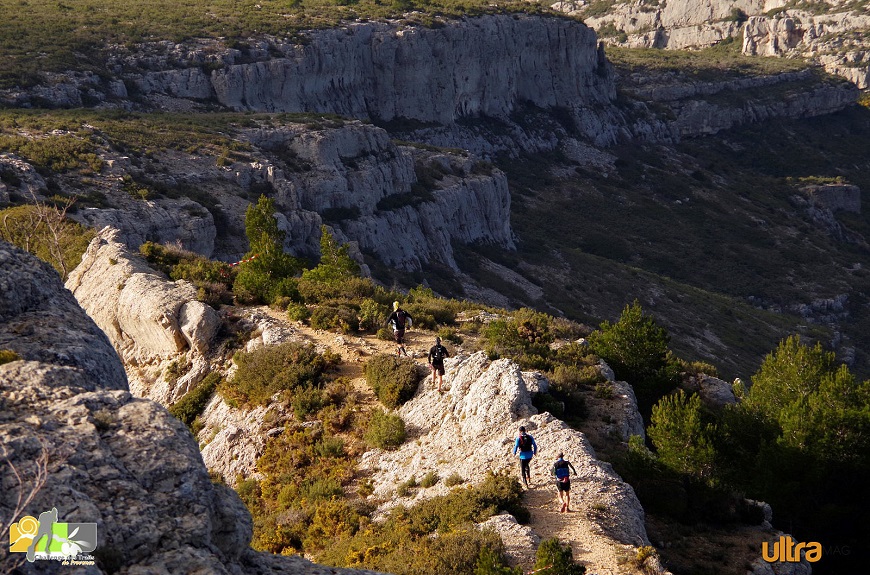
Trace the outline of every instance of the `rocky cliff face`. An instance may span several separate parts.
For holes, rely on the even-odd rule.
[[[131,92],[161,107],[189,108],[194,101],[211,100],[233,109],[278,112],[312,111],[387,122],[399,119],[450,125],[459,119],[481,116],[507,118],[521,101],[543,108],[560,107],[573,110],[607,103],[616,96],[609,68],[596,49],[597,40],[593,31],[576,21],[520,15],[502,15],[447,21],[438,27],[409,26],[396,23],[360,23],[337,29],[307,32],[305,45],[291,44],[270,38],[243,52],[217,43],[140,45],[136,50],[114,49],[107,65],[115,77],[105,80],[84,72],[61,75],[35,90],[6,92],[3,99],[19,106],[37,100],[64,107],[82,107],[82,93],[92,101],[126,100]]]
[[[266,182],[274,188],[276,201],[287,221],[281,223],[287,232],[288,249],[309,254],[318,254],[319,227],[323,214],[340,241],[355,241],[359,248],[393,267],[414,270],[433,260],[456,268],[451,242],[468,243],[483,242],[512,249],[513,239],[510,224],[510,196],[503,172],[480,167],[472,156],[454,153],[441,153],[394,145],[385,130],[353,123],[339,128],[313,131],[301,127],[258,130],[249,134],[250,141],[262,149],[279,155],[282,160],[244,167],[237,175],[242,180]]]
[[[637,137],[650,141],[665,139],[679,141],[684,138],[713,134],[737,126],[757,123],[776,118],[805,118],[833,113],[855,102],[859,93],[855,86],[841,80],[820,81],[811,69],[756,77],[726,79],[713,81],[690,81],[679,72],[656,74],[634,74],[624,79],[623,86],[627,93],[655,108],[668,110],[664,114],[658,113],[654,119],[642,119],[634,127]]]
[[[0,366],[0,446],[5,462],[0,473],[0,514],[11,521],[57,507],[61,521],[98,523],[97,565],[80,569],[88,573],[176,573],[180,572],[321,574],[343,572],[352,575],[367,572],[318,567],[299,557],[276,557],[250,550],[251,517],[233,491],[211,482],[193,439],[183,425],[156,403],[134,397],[128,392],[121,362],[97,327],[74,302],[50,266],[0,241],[0,347],[13,347],[24,359]],[[62,573],[70,569],[54,562],[27,563],[3,550],[3,565],[27,573]],[[18,496],[33,493],[32,500],[21,507]],[[44,484],[35,478],[45,472]]]
[[[774,56],[801,56],[816,61],[830,73],[844,77],[862,89],[870,88],[870,44],[867,33],[870,28],[870,18],[865,11],[834,1],[815,2],[808,12],[806,6],[795,8],[783,0],[706,0],[699,2],[684,0],[663,3],[641,2],[633,3],[615,2],[603,13],[589,14],[588,3],[564,0],[553,5],[560,11],[583,17],[585,23],[595,29],[606,43],[630,47],[678,49],[711,47],[725,40],[742,39],[742,52],[747,55]]]
[[[835,10],[831,8],[831,13],[811,13],[798,10],[788,10],[773,17],[760,15],[749,18],[744,29],[743,54],[770,56],[784,56],[799,55],[816,59],[831,73],[845,77],[862,89],[870,88],[870,43],[867,32],[870,28],[870,16],[863,12]]]
[[[138,256],[130,253],[120,240],[118,231],[106,227],[92,241],[78,266],[71,273],[66,284],[81,306],[108,336],[110,342],[127,366],[131,389],[138,397],[148,397],[166,405],[175,401],[208,372],[210,366],[205,358],[220,324],[217,312],[209,306],[196,300],[196,288],[186,280],[172,282],[156,273]],[[189,366],[173,380],[163,373],[171,362]]]

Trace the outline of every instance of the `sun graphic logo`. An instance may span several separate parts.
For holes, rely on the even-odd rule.
[[[41,513],[38,520],[31,516],[24,516],[10,527],[10,553],[24,552],[29,563],[41,559],[55,559],[63,561],[67,564],[90,564],[92,561],[83,562],[75,561],[80,554],[93,552],[97,545],[97,523],[66,523],[58,522],[58,512],[56,508]]]

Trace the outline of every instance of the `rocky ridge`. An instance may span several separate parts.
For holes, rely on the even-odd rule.
[[[63,520],[98,523],[97,565],[80,568],[80,573],[166,573],[189,572],[315,575],[330,573],[362,574],[371,572],[318,567],[300,557],[282,557],[254,552],[249,546],[253,527],[250,516],[236,494],[225,486],[212,483],[193,439],[182,424],[156,403],[129,394],[121,362],[105,338],[74,301],[50,266],[0,241],[0,327],[4,347],[11,344],[24,359],[0,365],[0,443],[5,462],[0,473],[0,513],[11,522],[23,514],[36,515],[55,506]],[[54,562],[27,563],[3,550],[2,564],[23,573],[62,573],[70,569]],[[17,506],[17,496],[32,493],[34,498],[23,507]],[[44,484],[35,478],[39,472],[46,473]],[[77,345],[86,339],[87,347]]]
[[[126,366],[131,389],[138,397],[147,397],[166,405],[172,404],[211,370],[207,356],[221,321],[219,315],[213,308],[197,300],[197,289],[185,280],[170,282],[152,269],[137,255],[131,254],[119,240],[119,231],[106,227],[92,240],[79,265],[70,274],[65,284],[81,306],[105,333]],[[180,363],[190,368],[176,375],[175,381],[164,373],[170,365]]]
[[[571,489],[577,512],[576,520],[594,522],[599,538],[591,553],[587,541],[571,541],[576,558],[594,572],[602,568],[616,569],[619,553],[649,543],[645,532],[643,511],[632,489],[619,478],[608,464],[599,461],[585,436],[547,413],[539,414],[532,405],[524,374],[509,360],[489,361],[483,351],[472,355],[448,359],[445,363],[450,390],[441,396],[427,379],[414,398],[398,410],[409,431],[409,440],[393,453],[376,450],[363,455],[360,468],[372,471],[375,498],[386,500],[381,509],[431,496],[443,494],[449,491],[443,480],[454,473],[473,484],[483,480],[489,472],[505,471],[516,475],[516,461],[511,452],[518,425],[525,425],[538,444],[539,456],[532,462],[532,477],[535,490],[549,491],[549,467],[559,451],[563,451],[579,472]],[[395,487],[413,475],[419,478],[431,471],[443,479],[432,488],[419,490],[408,498],[396,497]],[[593,505],[603,506],[608,510],[600,519],[586,515]],[[522,551],[515,550],[517,561],[523,557]]]
[[[119,231],[116,239],[135,251],[145,240],[174,245],[208,256],[237,261],[247,250],[244,228],[244,210],[262,193],[275,199],[280,227],[286,232],[285,249],[298,257],[319,258],[320,228],[325,222],[339,241],[352,244],[356,258],[362,263],[360,250],[397,269],[414,270],[433,262],[457,269],[452,245],[480,242],[513,249],[513,236],[510,224],[510,196],[504,174],[465,152],[396,144],[385,130],[362,122],[321,120],[316,123],[287,123],[240,129],[235,137],[249,152],[220,162],[212,155],[168,150],[155,153],[153,158],[133,158],[121,155],[109,144],[96,150],[104,167],[85,184],[75,175],[60,175],[53,181],[65,195],[83,198],[72,217],[97,230],[109,225]],[[21,200],[34,197],[44,200],[54,193],[30,163],[9,153],[0,157],[0,171],[16,176],[4,191]],[[131,185],[147,195],[147,199],[131,197]],[[95,128],[94,138],[109,138]],[[101,197],[96,206],[85,198]]]
[[[821,64],[828,72],[845,78],[862,90],[870,87],[870,44],[867,40],[867,32],[870,28],[870,17],[860,8],[847,3],[827,0],[813,3],[811,9],[781,0],[750,0],[693,2],[689,0],[662,3],[644,2],[631,3],[615,2],[602,13],[589,14],[589,3],[566,0],[552,5],[559,11],[583,17],[585,22],[597,31],[606,43],[637,48],[694,49],[713,46],[724,41],[742,40],[742,53],[748,55],[807,58]]]
[[[246,51],[228,48],[217,42],[199,41],[181,45],[166,42],[140,46],[133,50],[118,46],[113,48],[106,64],[112,77],[104,80],[91,73],[72,72],[55,76],[34,90],[11,90],[0,96],[7,103],[20,107],[37,101],[60,107],[84,107],[83,93],[91,101],[125,106],[132,93],[159,108],[192,109],[205,100],[233,109],[274,112],[318,112],[386,122],[397,120],[450,125],[461,119],[485,116],[507,119],[520,101],[544,108],[562,107],[579,116],[615,98],[611,73],[602,55],[596,49],[596,35],[586,26],[566,19],[544,18],[518,14],[486,16],[448,21],[437,27],[410,26],[398,23],[354,23],[341,28],[305,32],[306,43],[302,45],[277,38],[252,39]]]

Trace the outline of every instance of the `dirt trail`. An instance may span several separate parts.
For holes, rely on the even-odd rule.
[[[613,562],[614,555],[620,555],[621,550],[616,549],[600,535],[600,530],[595,523],[587,518],[587,514],[594,511],[589,504],[579,499],[579,493],[572,492],[571,513],[560,513],[560,504],[555,486],[552,482],[540,478],[532,482],[532,488],[525,492],[524,503],[531,515],[530,527],[543,539],[555,537],[571,546],[575,560],[587,566],[587,575],[620,575],[634,572],[627,563],[620,565]]]
[[[591,503],[584,501],[579,488],[572,491],[572,513],[559,513],[560,505],[555,487],[547,478],[539,477],[533,481],[532,488],[525,493],[524,502],[531,515],[529,526],[543,539],[555,537],[571,545],[575,560],[587,566],[587,575],[622,575],[635,573],[628,562],[621,564],[614,564],[614,556],[629,556],[627,551],[616,549],[602,537],[595,521],[589,519],[588,514],[596,512]],[[289,322],[284,314],[275,310],[264,308],[270,316],[291,326],[301,335],[316,345],[327,347],[340,354],[344,361],[340,369],[340,374],[351,379],[355,387],[362,394],[364,403],[373,407],[380,404],[365,380],[364,365],[368,358],[376,354],[394,354],[397,350],[394,342],[381,340],[372,335],[350,336],[311,328],[295,322]],[[406,350],[418,363],[425,364],[429,347],[434,344],[435,333],[424,330],[413,330],[406,333]],[[474,347],[476,338],[466,339],[465,346],[447,345],[454,354]]]

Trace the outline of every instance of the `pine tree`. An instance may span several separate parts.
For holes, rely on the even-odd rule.
[[[678,472],[690,474],[698,478],[708,478],[712,476],[715,453],[712,441],[716,432],[715,425],[703,423],[700,397],[696,394],[688,395],[680,389],[678,393],[662,398],[652,409],[651,424],[647,432],[658,452],[659,461]]]
[[[656,324],[653,318],[644,314],[639,302],[635,300],[632,305],[626,305],[618,321],[614,325],[607,321],[603,322],[598,330],[589,335],[588,340],[592,350],[609,364],[617,377],[630,383],[636,392],[641,413],[648,415],[652,404],[660,397],[672,389],[678,380],[678,370],[668,348],[670,338],[665,329]]]

